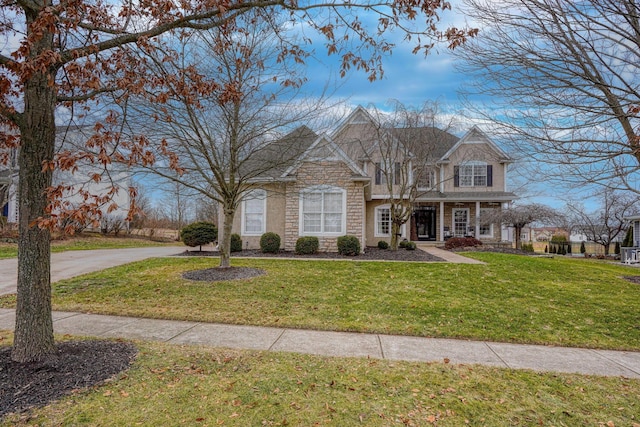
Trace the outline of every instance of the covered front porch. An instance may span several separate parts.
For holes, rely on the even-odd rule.
[[[440,193],[430,197],[424,197],[417,200],[414,206],[410,226],[410,241],[429,241],[442,243],[453,237],[474,237],[484,241],[499,242],[503,240],[503,236],[501,224],[491,220],[502,208],[504,204],[511,202],[512,197],[503,193],[499,194],[485,194],[463,195],[459,197],[454,197]]]

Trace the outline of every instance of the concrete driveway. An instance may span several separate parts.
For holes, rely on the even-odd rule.
[[[52,254],[51,265],[51,278],[52,282],[132,262],[154,257],[171,256],[185,251],[185,246],[168,246],[166,247],[153,247],[75,251],[69,251]],[[17,258],[0,259],[0,295],[16,293],[17,281]]]

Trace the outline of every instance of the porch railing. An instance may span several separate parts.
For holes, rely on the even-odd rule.
[[[640,258],[640,247],[620,247],[621,262],[627,264],[631,264],[638,263]]]

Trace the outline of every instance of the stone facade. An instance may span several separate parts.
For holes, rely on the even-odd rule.
[[[356,236],[364,248],[365,241],[364,234],[365,212],[364,186],[362,182],[354,181],[352,172],[343,162],[332,162],[322,161],[305,163],[299,167],[295,176],[296,180],[287,185],[285,207],[286,217],[285,221],[284,250],[294,250],[297,239],[303,235],[300,229],[300,195],[302,191],[312,186],[318,186],[325,185],[342,189],[346,191],[346,229],[343,234]],[[338,235],[318,236],[321,251],[337,252],[337,241]]]

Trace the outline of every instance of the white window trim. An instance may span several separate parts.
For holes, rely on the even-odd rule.
[[[307,187],[300,192],[299,201],[299,236],[307,236],[328,237],[341,236],[346,234],[347,216],[347,190],[338,187],[325,185],[319,185],[317,186]],[[341,193],[342,197],[342,212],[341,231],[337,232],[304,232],[304,225],[303,198],[305,193]],[[324,217],[322,217],[321,226],[324,230]]]
[[[378,211],[384,209],[390,210],[390,204],[375,206],[374,219],[374,237],[391,237],[391,231],[392,227],[390,222],[389,226],[389,230],[390,230],[388,234],[378,232]],[[401,237],[406,238],[406,222],[400,229]]]
[[[490,229],[490,233],[488,234],[482,234],[480,231],[482,227],[481,228],[481,224],[478,228],[479,232],[478,231],[479,237],[488,238],[493,238],[494,236],[494,223],[489,223],[491,224],[488,224]],[[480,209],[480,216],[482,216],[482,211],[485,210],[490,210],[485,208],[484,209]]]
[[[241,224],[242,236],[260,236],[266,232],[266,224],[267,216],[266,207],[267,197],[266,190],[260,189],[256,189],[248,192],[243,196],[242,207]],[[246,230],[246,198],[257,199],[262,199],[263,204],[262,207],[262,226],[259,232]]]
[[[451,233],[452,231],[454,237],[459,237],[456,233],[455,220],[456,214],[455,216],[456,211],[464,211],[466,214],[466,226],[464,235],[468,234],[467,233],[467,230],[469,226],[470,220],[470,209],[468,208],[453,208],[452,210],[452,214]]]
[[[458,181],[459,187],[471,188],[472,187],[487,187],[488,174],[487,169],[488,163],[481,161],[470,161],[461,164],[458,166],[459,170],[458,175]],[[472,168],[471,180],[471,184],[467,185],[463,185],[462,172],[462,168],[467,166],[471,166]],[[484,173],[485,181],[485,185],[475,185],[476,176],[481,176],[476,174],[476,167],[483,166],[485,169],[485,175]]]
[[[430,174],[429,183],[430,181],[431,185],[426,187],[417,185],[417,189],[420,190],[424,191],[427,190],[433,190],[437,188],[438,187],[438,183],[436,179],[436,172],[434,169],[430,168],[427,170],[427,174]]]

